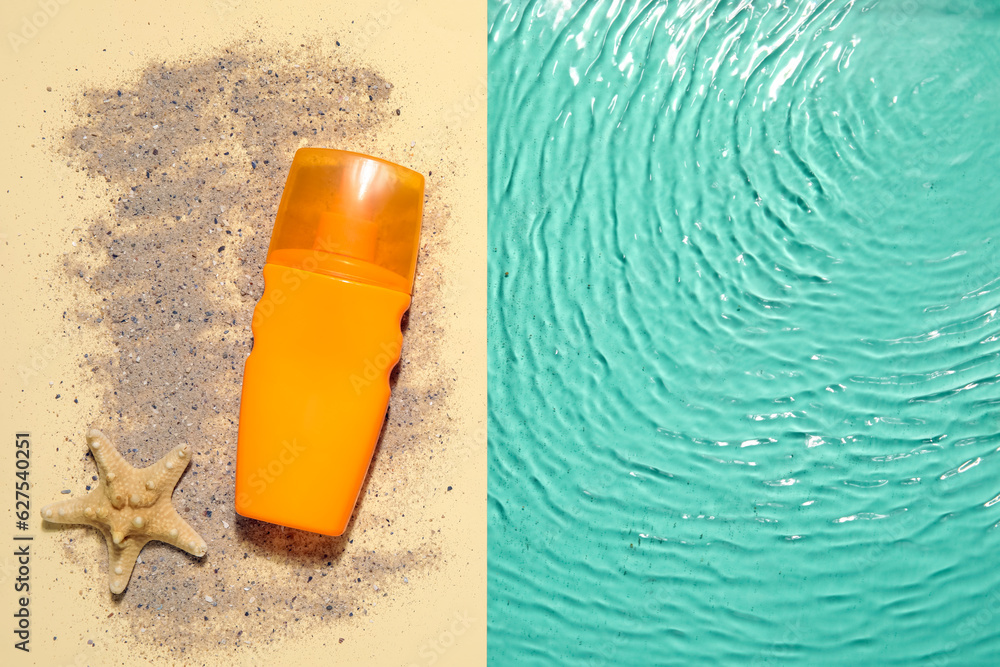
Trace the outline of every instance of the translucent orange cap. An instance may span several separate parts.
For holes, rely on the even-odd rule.
[[[301,148],[294,157],[277,213],[266,262],[364,282],[411,294],[419,244],[425,178],[417,172],[384,160],[353,152],[318,148]]]

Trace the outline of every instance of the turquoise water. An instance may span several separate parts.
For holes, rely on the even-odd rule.
[[[492,664],[914,664],[990,664],[1000,652],[1000,422],[1000,247],[1000,2],[498,2],[489,4],[489,656]]]

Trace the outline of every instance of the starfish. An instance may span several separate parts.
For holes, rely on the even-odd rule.
[[[171,502],[172,491],[191,459],[189,445],[179,445],[150,467],[136,469],[124,460],[107,437],[97,429],[91,429],[87,434],[88,444],[98,468],[99,483],[86,497],[53,503],[42,508],[41,513],[44,520],[55,523],[84,524],[100,529],[107,542],[109,557],[109,582],[111,593],[121,594],[128,584],[140,551],[151,539],[165,542],[199,557],[206,553],[207,544],[177,512]]]

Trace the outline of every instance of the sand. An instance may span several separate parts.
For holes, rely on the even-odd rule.
[[[67,226],[69,247],[46,255],[45,279],[35,287],[58,317],[60,329],[44,335],[56,361],[20,367],[26,383],[42,383],[43,411],[72,411],[77,428],[63,435],[43,461],[56,485],[37,486],[37,504],[87,493],[97,474],[82,437],[90,426],[105,431],[132,466],[147,466],[180,442],[191,445],[195,459],[173,494],[178,510],[208,542],[208,555],[199,559],[157,542],[146,546],[125,594],[112,597],[107,590],[107,556],[101,534],[85,527],[45,526],[40,537],[59,545],[53,587],[65,580],[90,582],[71,591],[90,616],[86,631],[50,638],[92,648],[114,644],[133,657],[218,662],[243,659],[273,645],[279,656],[291,646],[333,646],[348,661],[376,620],[428,614],[412,604],[421,586],[455,574],[461,558],[454,546],[465,513],[448,514],[459,494],[477,493],[464,482],[484,432],[469,433],[455,412],[468,406],[454,400],[459,377],[469,371],[457,364],[452,329],[470,314],[450,312],[457,300],[448,279],[452,237],[465,244],[452,215],[462,163],[449,157],[446,136],[438,130],[426,138],[441,150],[427,153],[386,139],[411,111],[390,77],[330,39],[289,40],[255,35],[236,39],[193,56],[158,59],[117,77],[113,85],[57,86],[45,94],[62,112],[58,123],[43,121],[33,148],[82,184],[73,193],[91,213]],[[233,512],[236,431],[243,363],[251,347],[250,315],[264,287],[261,272],[274,216],[292,154],[301,146],[333,147],[379,155],[418,170],[428,176],[422,242],[411,310],[404,322],[404,345],[385,427],[354,517],[344,536],[331,538],[245,519]],[[421,665],[439,650],[413,645],[399,652]],[[368,644],[363,650],[376,662],[388,653]],[[478,599],[471,607],[485,631]],[[450,616],[429,627],[452,628]],[[441,651],[451,661],[470,653]],[[391,620],[381,633],[393,636]]]
[[[99,387],[102,409],[90,422],[110,435],[133,466],[148,466],[180,442],[195,447],[192,469],[176,490],[181,512],[211,545],[210,555],[198,560],[158,542],[148,546],[119,609],[134,629],[156,643],[169,639],[179,653],[195,642],[240,644],[271,641],[279,628],[292,633],[307,632],[330,619],[368,615],[370,606],[434,565],[438,552],[431,526],[422,530],[405,513],[414,494],[447,492],[447,488],[419,488],[422,463],[453,437],[447,413],[450,378],[436,355],[444,211],[429,173],[418,274],[386,424],[353,520],[343,537],[330,538],[247,519],[234,514],[235,444],[243,363],[253,345],[249,318],[264,289],[261,273],[277,206],[292,155],[301,145],[330,146],[360,152],[375,152],[374,137],[381,124],[395,116],[390,83],[372,71],[321,52],[320,45],[268,48],[247,41],[220,51],[220,57],[152,65],[124,88],[86,90],[71,102],[79,124],[68,129],[59,151],[68,166],[86,171],[108,199],[108,212],[80,228],[77,252],[67,256],[65,281],[75,298],[65,303],[67,319],[96,331],[103,341],[80,362],[90,387]],[[82,567],[94,560],[93,536],[62,529],[70,560]],[[75,488],[93,471],[81,450]],[[102,558],[96,570],[107,575]]]

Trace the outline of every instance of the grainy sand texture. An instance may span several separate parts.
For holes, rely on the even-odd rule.
[[[116,441],[132,465],[148,466],[180,442],[194,447],[194,464],[175,492],[181,511],[210,544],[208,556],[198,560],[158,542],[147,546],[119,610],[149,641],[169,641],[182,653],[191,642],[234,643],[270,642],[276,632],[295,633],[369,614],[371,607],[435,564],[437,550],[432,520],[423,526],[405,511],[421,495],[448,489],[421,479],[422,465],[452,438],[447,410],[451,376],[437,361],[441,250],[447,213],[436,195],[433,170],[429,173],[418,275],[386,425],[354,519],[344,536],[331,538],[242,518],[233,512],[237,423],[243,364],[253,344],[249,318],[264,288],[261,273],[276,209],[293,152],[303,144],[374,153],[378,129],[396,117],[391,83],[370,70],[312,46],[263,45],[246,42],[222,49],[217,56],[149,66],[121,88],[84,90],[70,100],[77,120],[59,149],[67,168],[83,169],[107,197],[107,213],[81,225],[76,241],[79,251],[67,256],[65,280],[74,296],[65,302],[67,320],[95,331],[100,342],[80,360],[87,388],[98,390],[102,410],[92,421]],[[106,573],[106,562],[94,563],[94,537],[65,530],[67,560]],[[80,461],[68,478],[78,482],[93,472],[81,446]]]

